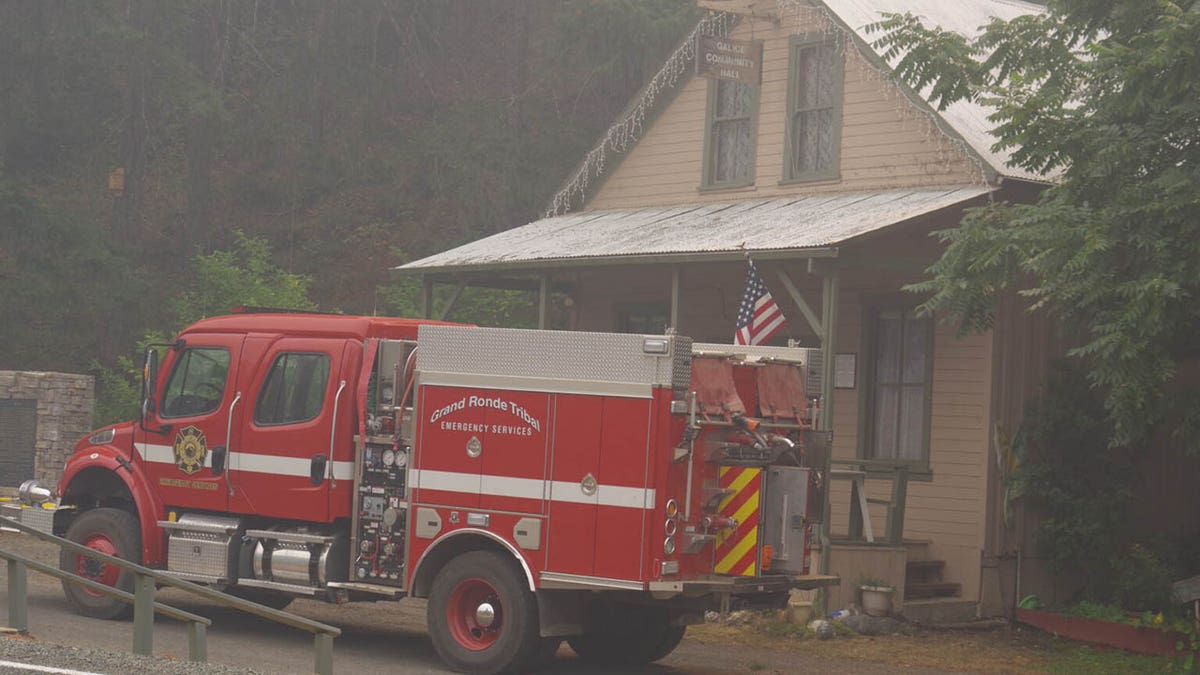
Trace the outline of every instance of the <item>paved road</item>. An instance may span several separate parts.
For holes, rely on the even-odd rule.
[[[433,649],[424,627],[424,601],[357,603],[339,606],[299,599],[288,610],[342,628],[343,634],[335,640],[334,660],[336,672],[360,675],[447,673]],[[311,673],[313,656],[311,635],[202,601],[194,600],[179,591],[164,589],[157,594],[160,601],[213,619],[208,635],[209,660],[213,662],[268,673]],[[686,640],[672,655],[655,665],[621,671],[626,673],[712,675],[727,673],[895,673],[898,668],[857,662],[834,662],[785,651],[736,649],[726,645],[712,645]],[[104,650],[129,651],[132,643],[132,623],[81,618],[69,610],[56,580],[31,572],[28,607],[30,632],[39,642]],[[156,620],[155,655],[185,660],[188,644],[184,626],[161,616]],[[50,563],[57,556],[49,546],[19,535],[0,532],[0,549],[17,551]],[[542,672],[578,675],[596,675],[611,671],[581,664],[565,645],[551,668]],[[0,616],[7,616],[6,571],[0,565]]]

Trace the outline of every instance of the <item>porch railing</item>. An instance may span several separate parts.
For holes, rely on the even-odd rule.
[[[8,607],[10,627],[21,632],[28,631],[27,598],[27,570],[31,569],[133,604],[133,654],[153,655],[153,617],[155,613],[188,623],[189,661],[207,662],[207,629],[212,620],[154,601],[156,585],[173,587],[216,603],[311,633],[314,637],[314,672],[320,675],[333,675],[333,639],[342,633],[339,628],[239,598],[123,560],[39,530],[11,518],[0,516],[3,525],[55,544],[60,548],[79,553],[134,573],[134,594],[114,588],[1,549],[0,558],[6,559],[8,580]]]
[[[902,544],[903,538],[909,467],[886,461],[857,459],[850,460],[832,459],[830,472],[831,490],[833,481],[850,481],[849,521],[847,538],[853,542],[898,546]],[[890,499],[871,498],[866,494],[866,481],[878,479],[891,480]],[[870,508],[872,504],[885,506],[885,521],[882,533],[877,533],[870,515]]]

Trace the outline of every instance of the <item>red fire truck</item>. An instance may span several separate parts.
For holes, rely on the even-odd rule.
[[[337,602],[427,597],[431,640],[447,665],[464,672],[494,672],[533,666],[566,642],[584,659],[625,664],[649,662],[669,654],[704,611],[729,603],[778,604],[792,588],[811,588],[837,580],[808,573],[810,513],[820,513],[820,472],[804,467],[815,447],[800,363],[763,350],[696,344],[679,335],[636,335],[482,328],[407,319],[254,312],[201,320],[164,347],[161,373],[156,350],[147,351],[141,419],[101,429],[79,442],[61,477],[54,529],[78,543],[280,608],[298,596]],[[63,585],[70,604],[82,614],[111,619],[127,615],[129,606],[73,585]],[[61,567],[128,590],[128,574],[77,554],[63,553]]]

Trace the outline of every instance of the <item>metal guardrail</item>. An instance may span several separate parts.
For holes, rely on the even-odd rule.
[[[154,595],[157,584],[176,588],[224,606],[231,607],[269,620],[312,633],[314,637],[314,672],[320,675],[333,675],[333,638],[342,634],[339,628],[249,601],[105,554],[60,537],[43,532],[11,518],[0,516],[0,522],[4,525],[67,549],[134,573],[134,593],[129,593],[0,549],[0,557],[7,561],[9,622],[13,628],[23,632],[28,630],[26,572],[28,568],[131,603],[134,607],[133,654],[153,655],[153,617],[156,612],[177,620],[188,621],[189,661],[207,662],[207,629],[212,620],[154,601]]]

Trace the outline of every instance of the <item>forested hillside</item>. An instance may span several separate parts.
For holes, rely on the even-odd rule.
[[[269,256],[267,273],[309,283],[308,299],[322,310],[365,312],[404,309],[405,293],[390,289],[389,266],[535,219],[561,180],[698,17],[691,0],[96,0],[4,0],[0,13],[0,369],[39,369],[83,372],[115,361],[149,331],[174,331],[183,306],[212,284],[213,253],[246,249]]]

